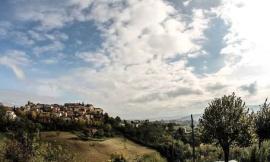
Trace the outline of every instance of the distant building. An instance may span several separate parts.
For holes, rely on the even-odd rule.
[[[71,121],[80,119],[85,120],[90,123],[93,120],[97,121],[102,120],[103,116],[103,109],[99,108],[95,108],[92,104],[76,103],[65,103],[64,105],[52,104],[41,104],[39,103],[35,104],[29,101],[25,106],[21,106],[21,107],[17,109],[19,110],[24,114],[30,114],[35,111],[38,120],[43,123],[50,123],[52,120],[52,118],[57,118],[62,119],[66,121]],[[7,113],[8,118],[12,119],[16,118],[16,114],[11,111],[8,115]],[[15,112],[15,109],[12,111]]]
[[[94,108],[94,112],[100,114],[104,113],[103,112],[103,109],[99,108]]]
[[[13,112],[15,111],[11,111],[10,110],[6,111],[6,114],[5,115],[8,120],[15,120],[17,117],[15,113]]]

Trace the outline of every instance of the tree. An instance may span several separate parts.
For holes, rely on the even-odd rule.
[[[4,129],[6,125],[5,113],[4,106],[2,105],[0,105],[0,129],[3,130],[4,130]]]
[[[260,106],[260,110],[257,113],[255,117],[255,131],[259,139],[259,149],[260,147],[262,142],[267,139],[270,139],[270,103],[267,103],[267,99],[266,99],[263,105]]]
[[[252,119],[245,108],[245,104],[240,97],[236,97],[234,93],[232,95],[224,96],[221,98],[217,98],[210,102],[203,115],[199,123],[202,135],[208,139],[208,142],[213,142],[220,145],[222,147],[224,154],[225,162],[228,162],[229,158],[230,146],[234,144],[237,144],[241,146],[247,146],[251,144],[252,134]]]
[[[174,137],[176,140],[180,140],[184,142],[185,143],[189,142],[188,141],[187,137],[186,136],[184,128],[180,127],[179,127],[174,134]]]
[[[26,161],[31,161],[31,159],[35,156],[37,152],[35,151],[39,148],[39,143],[37,141],[39,137],[39,133],[40,125],[33,122],[27,119],[22,119],[14,122],[11,129],[10,135],[10,139],[6,144],[4,154],[5,158],[12,161],[19,161],[17,162]]]

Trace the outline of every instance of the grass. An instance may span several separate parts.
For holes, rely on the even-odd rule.
[[[56,142],[62,145],[67,148],[75,154],[75,161],[82,162],[107,162],[110,158],[112,154],[121,154],[130,162],[135,162],[139,160],[145,162],[164,162],[166,159],[162,158],[158,152],[154,150],[140,145],[133,142],[122,137],[117,137],[101,140],[103,141],[89,140],[85,141],[79,139],[76,135],[69,132],[42,132],[41,135],[42,140]]]

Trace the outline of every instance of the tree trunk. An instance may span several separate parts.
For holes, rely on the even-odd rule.
[[[224,148],[223,146],[224,158],[225,162],[229,162],[229,146],[225,146]]]
[[[262,141],[263,140],[259,138],[259,150],[261,147]]]

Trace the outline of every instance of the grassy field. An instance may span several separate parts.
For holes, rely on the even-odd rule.
[[[75,153],[75,161],[82,162],[107,162],[110,158],[112,154],[122,154],[128,161],[133,162],[137,161],[144,156],[144,161],[155,162],[163,162],[165,161],[160,155],[157,151],[148,148],[137,144],[133,142],[122,137],[117,137],[106,139],[102,141],[84,141],[80,140],[77,136],[71,133],[67,132],[42,132],[41,136],[42,140],[55,142],[59,143],[74,153]],[[148,156],[155,156],[157,160],[153,160]]]

